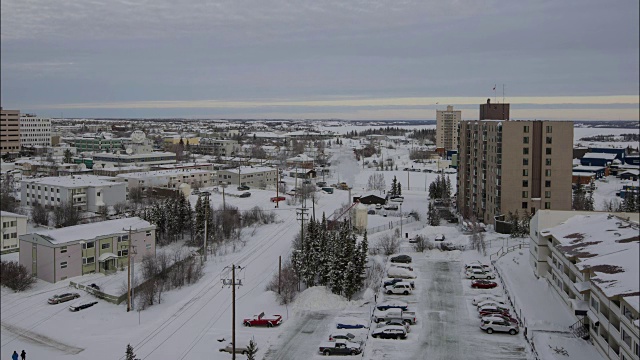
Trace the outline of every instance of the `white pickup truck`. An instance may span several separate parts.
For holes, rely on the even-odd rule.
[[[391,309],[387,310],[376,310],[373,315],[373,321],[377,323],[386,321],[390,319],[394,319],[401,318],[403,321],[412,325],[416,323],[417,319],[416,320],[416,315],[414,311],[403,311],[399,309]]]

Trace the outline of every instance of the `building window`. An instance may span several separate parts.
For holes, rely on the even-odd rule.
[[[546,148],[546,155],[551,155],[552,153],[551,148]]]
[[[60,248],[60,253],[66,253],[67,251],[67,246],[64,246]]]
[[[146,244],[146,249],[149,250],[151,249],[151,244]]]
[[[522,194],[522,198],[528,198],[528,191],[523,191]]]
[[[522,209],[527,209],[528,205],[528,203],[526,202],[522,202]]]
[[[549,166],[551,165],[551,158],[546,158],[545,163],[548,167]]]
[[[550,180],[546,180],[545,183],[545,187],[551,187],[551,182]]]
[[[552,133],[552,126],[546,126],[546,132],[548,133]]]
[[[529,126],[524,126],[523,129],[524,133],[529,133]]]
[[[545,209],[551,209],[551,203],[549,202],[545,202]]]
[[[118,252],[118,256],[120,257],[129,255],[128,254],[128,249],[123,249],[125,250],[119,250]]]
[[[88,258],[83,258],[83,265],[86,265],[91,264],[95,262],[95,257],[86,257]]]
[[[546,169],[545,172],[545,176],[550,177],[551,175],[551,169]]]
[[[109,243],[104,243],[101,245],[101,249],[109,249],[111,244]]]
[[[631,343],[631,338],[627,332],[623,329],[621,329],[622,340],[631,348],[632,344]]]
[[[529,149],[528,147],[524,147],[523,149],[523,153],[524,155],[528,155],[529,153]]]
[[[594,308],[597,312],[599,309],[599,304],[597,300],[593,297],[591,297],[591,307]]]
[[[128,241],[128,235],[121,235],[123,236],[119,236],[117,241],[119,242]]]
[[[67,268],[67,262],[65,261],[66,262],[61,262],[60,265],[61,268]]]
[[[523,169],[522,171],[522,175],[524,176],[528,176],[528,169]]]
[[[550,198],[551,196],[551,191],[545,191],[545,198]]]
[[[523,144],[529,144],[529,137],[523,137]]]
[[[528,180],[523,180],[522,182],[522,186],[524,187],[528,187]]]
[[[151,236],[151,231],[149,230],[146,231],[146,236]]]

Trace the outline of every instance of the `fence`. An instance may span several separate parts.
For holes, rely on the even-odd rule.
[[[527,242],[521,242],[521,243],[514,245],[506,247],[502,247],[495,253],[490,255],[490,261],[493,263],[500,258],[506,254],[517,249],[528,248],[529,248],[529,243]]]
[[[70,286],[74,287],[74,288],[86,291],[88,293],[93,295],[98,298],[114,304],[118,305],[124,301],[128,298],[126,293],[122,295],[118,296],[107,294],[101,291],[97,290],[92,287],[74,282],[70,282]]]
[[[383,231],[392,229],[396,226],[399,226],[401,222],[403,225],[411,223],[416,221],[414,217],[410,217],[408,218],[404,218],[400,220],[390,222],[387,224],[369,228],[366,229],[369,235],[375,233]]]

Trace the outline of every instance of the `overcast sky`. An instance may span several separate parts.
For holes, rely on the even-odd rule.
[[[639,1],[631,0],[478,1],[474,0],[366,0],[104,0],[1,0],[1,106],[53,117],[184,117],[245,118],[435,119],[435,109],[451,104],[463,110],[464,119],[478,118],[478,104],[494,97],[493,87],[497,84],[497,100],[502,102],[502,83],[514,118],[639,120]]]

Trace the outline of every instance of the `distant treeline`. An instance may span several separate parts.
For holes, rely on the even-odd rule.
[[[402,136],[406,134],[409,130],[396,127],[387,127],[383,127],[375,129],[366,129],[359,132],[355,130],[346,133],[346,137],[356,137],[361,136],[359,137],[370,135],[377,135],[398,136]]]
[[[411,135],[410,133],[409,137],[412,138],[419,140],[430,140],[435,143],[436,139],[436,129],[421,129],[419,130],[415,130]]]
[[[597,135],[586,137],[579,139],[582,141],[605,142],[635,142],[640,141],[640,134],[634,133],[627,133],[629,134],[613,135]]]

